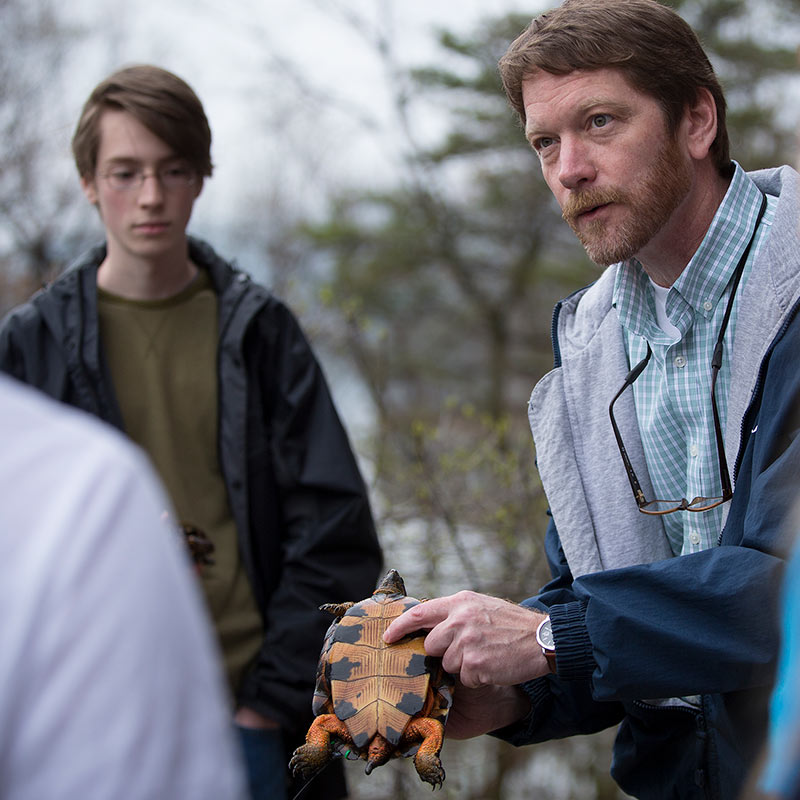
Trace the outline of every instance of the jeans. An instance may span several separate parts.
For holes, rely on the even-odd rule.
[[[288,771],[282,733],[276,729],[258,729],[236,726],[238,731],[243,754],[251,800],[287,800],[287,783]]]

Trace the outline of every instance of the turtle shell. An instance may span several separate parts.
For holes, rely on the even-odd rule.
[[[424,633],[409,637],[391,645],[383,642],[382,633],[394,619],[421,601],[410,597],[379,594],[353,605],[339,621],[334,631],[328,656],[330,688],[334,712],[345,724],[357,749],[365,748],[378,732],[393,746],[397,745],[409,721],[414,717],[430,710],[432,703],[432,680],[442,673],[439,660],[427,657],[424,648]]]

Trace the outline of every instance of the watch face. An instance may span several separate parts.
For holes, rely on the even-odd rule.
[[[539,626],[536,634],[538,643],[544,648],[548,650],[555,650],[550,618],[548,616]]]

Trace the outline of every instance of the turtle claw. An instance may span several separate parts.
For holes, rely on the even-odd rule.
[[[445,779],[445,770],[439,765],[432,765],[418,774],[422,780],[432,785],[432,791],[434,791],[438,788],[443,788],[443,783]]]
[[[309,779],[318,773],[327,762],[330,757],[326,749],[322,749],[306,743],[295,750],[289,762],[289,768],[295,778],[299,778],[304,780]]]
[[[437,751],[431,752],[425,750],[424,744],[414,757],[414,764],[417,772],[421,780],[430,784],[434,790],[438,787],[441,788],[445,779],[445,771],[442,765],[441,760]]]

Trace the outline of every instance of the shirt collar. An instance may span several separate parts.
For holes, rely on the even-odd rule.
[[[761,192],[740,166],[734,161],[734,174],[729,187],[699,247],[671,289],[667,302],[667,312],[678,328],[684,333],[694,313],[710,319],[752,234],[753,211],[761,201]],[[643,336],[650,341],[658,341],[666,335],[657,327],[653,294],[646,274],[639,261],[634,258],[621,263],[617,271],[612,302],[617,311],[621,324],[633,334]]]

